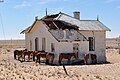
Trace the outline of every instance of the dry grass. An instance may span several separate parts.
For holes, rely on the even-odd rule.
[[[67,71],[69,75],[69,76],[66,75],[64,71],[62,66],[50,66],[42,64],[41,65],[34,62],[24,62],[22,63],[18,61],[13,59],[13,53],[14,49],[7,48],[1,49],[0,50],[0,80],[120,80],[120,54],[118,54],[118,50],[116,49],[110,49],[106,51],[107,53],[107,60],[113,64],[109,64],[91,65],[84,65],[70,66],[66,66]],[[6,51],[9,50],[11,51]]]
[[[64,71],[62,66],[52,66],[41,64],[41,65],[37,63],[33,62],[24,62],[22,63],[16,60],[14,60],[13,55],[13,51],[20,48],[20,49],[25,47],[24,41],[22,42],[17,42],[17,46],[16,44],[16,40],[15,42],[12,42],[12,47],[10,41],[8,41],[9,45],[9,46],[4,45],[4,44],[0,46],[0,80],[120,80],[120,54],[118,54],[118,50],[116,49],[107,49],[106,52],[107,61],[108,61],[112,64],[108,64],[90,65],[84,65],[70,66],[66,66],[66,69],[69,75],[69,76],[66,75]]]

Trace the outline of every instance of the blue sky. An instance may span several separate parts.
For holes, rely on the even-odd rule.
[[[96,20],[97,15],[99,15],[99,18],[101,22],[105,24],[105,25],[111,29],[111,32],[107,32],[107,37],[118,37],[120,34],[120,0],[4,0],[4,3],[0,3],[0,39],[24,39],[24,35],[19,33],[21,32],[21,31],[31,25],[34,21],[34,17],[37,16],[40,18],[42,18],[45,14],[45,8],[49,9],[48,10],[48,14],[53,14],[61,12],[65,13],[69,15],[73,16],[73,12],[76,11],[80,11],[81,13],[81,17],[80,15],[81,20]]]

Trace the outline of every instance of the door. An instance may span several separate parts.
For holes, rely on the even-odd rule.
[[[38,47],[39,49],[38,45],[39,43],[38,42],[38,38],[36,36],[35,41],[35,51],[38,51]]]
[[[73,43],[73,53],[75,53],[77,58],[78,58],[79,48],[79,44],[77,43]]]
[[[46,45],[46,39],[44,38],[42,38],[42,51],[45,51]]]

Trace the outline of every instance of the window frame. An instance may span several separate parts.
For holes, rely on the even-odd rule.
[[[89,43],[89,51],[95,51],[95,37],[88,37]]]

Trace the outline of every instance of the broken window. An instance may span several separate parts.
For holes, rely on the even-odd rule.
[[[89,51],[95,51],[95,37],[89,37]]]

